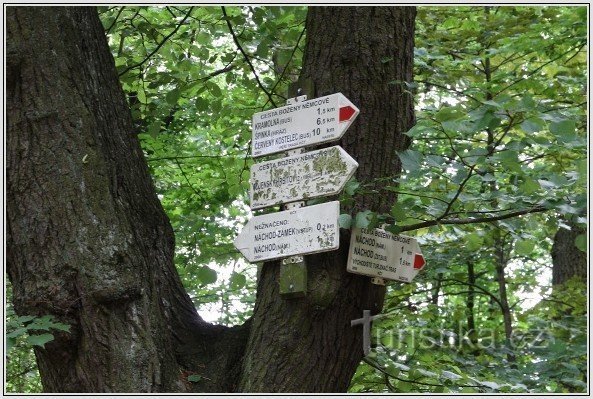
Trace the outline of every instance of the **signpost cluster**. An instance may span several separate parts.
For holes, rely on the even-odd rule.
[[[299,97],[285,106],[254,114],[252,121],[252,157],[258,157],[291,150],[288,156],[252,165],[250,173],[250,205],[253,210],[281,204],[290,204],[317,197],[338,194],[359,165],[339,145],[310,152],[297,151],[302,147],[339,140],[359,113],[359,109],[340,93],[335,94],[306,101],[306,96]],[[287,206],[288,210],[254,217],[248,222],[235,241],[235,245],[250,262],[254,262],[334,250],[338,248],[339,242],[339,202],[333,201],[309,207]]]
[[[253,158],[285,152],[284,157],[253,164],[250,171],[250,205],[253,210],[284,204],[286,210],[252,217],[234,241],[235,246],[251,263],[283,258],[283,266],[295,265],[300,268],[287,269],[288,283],[283,284],[281,271],[280,292],[286,294],[303,294],[306,290],[306,268],[302,255],[335,250],[339,248],[339,201],[333,201],[311,206],[302,207],[305,200],[338,194],[356,171],[359,164],[338,145],[307,152],[302,147],[323,144],[340,139],[358,115],[360,110],[341,93],[308,100],[303,95],[289,100],[285,106],[254,114],[252,120],[252,154]],[[415,239],[393,236],[388,233],[353,229],[348,265],[349,272],[404,281],[410,281],[425,263]]]

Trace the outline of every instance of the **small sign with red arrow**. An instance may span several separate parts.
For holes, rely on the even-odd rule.
[[[254,114],[252,120],[252,156],[256,157],[313,145],[339,140],[344,134],[359,113],[359,109],[341,93],[337,93],[296,103]]]
[[[382,229],[374,229],[370,230],[357,228],[353,228],[351,238],[347,268],[348,272],[386,279],[411,282],[426,263],[417,241],[413,237],[394,235]]]

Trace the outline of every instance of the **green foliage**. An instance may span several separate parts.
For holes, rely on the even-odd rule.
[[[413,139],[411,148],[398,154],[405,172],[398,186],[384,189],[401,193],[389,215],[376,215],[391,222],[390,231],[405,231],[419,238],[428,265],[412,284],[389,286],[384,311],[388,316],[373,323],[374,349],[357,371],[351,383],[350,392],[504,393],[539,392],[586,392],[586,299],[582,283],[550,290],[550,275],[543,279],[542,271],[551,269],[551,240],[564,219],[585,223],[586,205],[586,24],[584,7],[481,7],[418,8],[415,57],[415,82],[417,105],[417,124],[405,134]],[[510,305],[512,335],[506,339],[500,288],[496,270],[502,265],[505,275],[506,298]],[[583,234],[574,243],[586,252],[586,238]],[[534,297],[541,299],[537,306],[522,304]],[[471,282],[468,269],[471,263],[473,270]],[[519,211],[522,217],[507,217]]]
[[[565,220],[584,225],[587,201],[586,100],[586,7],[500,7],[466,6],[462,7],[418,7],[414,82],[396,82],[415,94],[417,124],[406,133],[414,144],[398,154],[405,172],[397,181],[382,185],[382,190],[398,193],[398,200],[385,215],[368,210],[339,216],[340,228],[386,226],[387,231],[417,236],[429,264],[413,283],[389,285],[382,318],[373,323],[373,350],[358,369],[350,385],[350,392],[503,393],[586,391],[586,300],[581,282],[574,281],[553,290],[541,271],[550,270],[551,238]],[[172,225],[176,240],[175,264],[185,287],[201,314],[226,325],[242,323],[250,314],[255,298],[257,266],[245,263],[232,241],[251,214],[248,207],[250,124],[252,113],[284,104],[289,83],[298,77],[305,40],[306,7],[191,7],[177,6],[115,6],[99,8],[120,79],[158,195]],[[16,316],[9,306],[7,314],[7,390],[11,392],[41,392],[32,347],[42,348],[67,327],[50,317]],[[506,340],[496,271],[502,264],[514,336]],[[371,184],[351,179],[339,199],[346,209],[353,207],[356,193],[383,195],[384,191],[369,192]],[[542,298],[536,306],[522,306],[529,295]],[[584,234],[574,241],[579,250],[587,251]],[[192,373],[186,381],[199,382],[202,376]],[[468,329],[472,316],[476,331]]]
[[[127,6],[103,8],[100,13],[140,139],[161,202],[170,219],[176,238],[176,266],[185,287],[196,305],[202,310],[224,311],[218,321],[225,324],[239,323],[249,316],[254,297],[255,267],[245,263],[233,245],[233,239],[249,216],[248,206],[249,168],[252,163],[249,153],[250,127],[248,123],[255,112],[284,103],[288,85],[298,74],[304,42],[305,7],[198,7],[176,6],[154,7]],[[227,310],[239,307],[239,312]]]
[[[10,284],[7,288],[6,324],[6,388],[7,392],[21,393],[26,392],[41,392],[42,388],[33,350],[35,346],[44,348],[46,344],[54,339],[53,333],[61,331],[70,332],[70,326],[56,321],[53,316],[47,315],[39,317],[30,315],[18,316],[11,305],[12,291]]]

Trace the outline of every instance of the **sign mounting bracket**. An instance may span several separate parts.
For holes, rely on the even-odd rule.
[[[287,298],[296,298],[305,296],[307,289],[307,267],[304,256],[297,255],[282,259],[279,275],[280,285],[280,294]],[[301,94],[303,89],[299,88],[296,91],[297,96],[287,100],[287,105],[292,105],[298,102],[306,101],[308,97]],[[286,210],[300,208],[305,205],[305,201],[298,201],[296,202],[288,203],[284,206]],[[303,147],[288,151],[284,154],[287,157],[304,153],[306,149]]]

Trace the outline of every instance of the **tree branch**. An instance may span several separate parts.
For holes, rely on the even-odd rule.
[[[503,305],[499,298],[484,288],[475,284],[451,278],[445,278],[441,281],[445,282],[448,281],[472,287],[477,289],[481,292],[488,296],[498,304],[502,311],[503,309]]]
[[[221,6],[225,21],[232,36],[234,42],[248,64],[255,78],[258,85],[267,96],[270,103],[275,107],[278,107],[273,100],[271,95],[266,89],[261,82],[257,73],[249,57],[242,47],[235,33],[227,13],[225,6]]]
[[[111,25],[106,29],[106,35],[110,33],[111,30],[114,26],[118,20],[120,16],[126,7],[124,6],[122,6],[119,11]]]
[[[159,51],[166,41],[172,37],[180,28],[184,23],[190,15],[194,7],[190,7],[189,11],[187,13],[184,17],[171,33],[165,37],[149,55],[145,59],[138,63],[134,65],[127,68],[118,75],[120,77],[132,69],[136,68],[142,65],[150,59],[155,53]]]
[[[438,219],[401,227],[399,232],[411,231],[438,225],[459,225],[470,224],[485,223],[507,219],[527,214],[547,211],[548,209],[542,206],[538,206],[533,208],[512,212],[502,215],[480,218],[452,219],[442,220]]]
[[[476,166],[477,165],[472,165],[469,169],[468,175],[466,177],[461,183],[459,186],[457,191],[454,196],[448,204],[447,207],[440,217],[439,216],[436,220],[437,223],[441,220],[448,215],[455,201],[456,201],[463,191],[463,189],[469,180],[473,175],[473,172]]]
[[[443,85],[437,83],[431,82],[424,80],[415,80],[415,82],[420,83],[422,83],[428,86],[434,86],[457,94],[463,96],[465,96],[477,102],[481,102],[480,100],[473,96],[468,94],[463,91],[452,88],[449,88]]]
[[[284,67],[278,79],[272,88],[271,90],[273,93],[277,86],[281,81],[285,74],[288,69],[288,66],[291,62],[297,49],[299,46],[300,41],[304,35],[305,32],[305,28],[303,28],[295,46],[293,49],[288,61],[287,62]]]
[[[229,154],[227,155],[202,155],[180,156],[174,156],[154,158],[147,159],[147,162],[152,162],[166,160],[173,160],[177,161],[181,159],[207,158],[210,159],[233,158],[242,158],[242,155],[238,154],[237,155]]]
[[[206,202],[199,191],[192,185],[184,171],[181,165],[177,159],[175,159],[175,161],[180,171],[187,183],[191,189],[202,201],[202,202]]]
[[[527,74],[525,77],[522,77],[511,83],[497,92],[492,96],[495,97],[505,91],[514,85],[529,78],[538,72],[546,66],[560,59],[574,50],[575,50],[575,46],[567,51],[543,64]],[[586,44],[586,41],[577,49],[576,54],[569,58],[569,60],[576,56]]]

